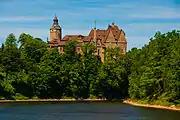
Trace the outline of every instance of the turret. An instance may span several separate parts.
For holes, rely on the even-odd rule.
[[[61,34],[61,28],[58,23],[58,19],[56,15],[53,20],[53,24],[51,28],[50,29],[50,41],[52,41],[57,40],[55,41],[60,41],[62,37],[61,38],[62,34],[61,36],[62,32]]]

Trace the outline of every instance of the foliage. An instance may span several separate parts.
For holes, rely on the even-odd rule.
[[[108,48],[105,53],[105,61],[100,70],[98,76],[98,88],[102,95],[104,97],[108,99],[123,98],[127,96],[128,96],[128,92],[127,94],[128,88],[128,71],[126,64],[128,64],[126,60],[126,56],[122,54],[121,49],[117,47],[118,48]]]
[[[130,84],[129,93],[130,97],[138,99],[146,99],[149,101],[154,101],[158,100],[163,101],[172,102],[176,104],[179,103],[180,99],[180,77],[179,73],[180,69],[180,46],[179,48],[180,40],[180,32],[174,30],[174,31],[163,34],[159,33],[158,31],[152,39],[151,37],[149,44],[144,46],[142,49],[133,49],[130,51],[128,53],[131,58],[132,64],[131,69],[131,73],[129,76],[129,80]]]
[[[25,96],[21,95],[23,94],[16,93],[16,95],[12,97],[15,99],[18,100],[28,100],[29,98]]]
[[[78,45],[76,40],[69,40],[67,44],[64,47],[64,53],[60,55],[57,48],[54,48],[50,50],[47,49],[47,44],[39,38],[34,38],[28,34],[22,33],[17,40],[13,34],[10,34],[0,48],[0,99],[26,99],[33,98],[31,99],[68,98],[105,98],[113,100],[129,97],[132,99],[136,99],[142,102],[169,105],[175,104],[180,105],[180,32],[175,30],[164,34],[157,32],[153,38],[151,38],[149,44],[140,49],[134,48],[129,51],[125,54],[122,54],[121,48],[107,48],[104,53],[105,58],[103,63],[99,58],[100,57],[94,55],[96,48],[93,44],[89,43],[84,44],[81,48],[82,53],[78,54],[75,50]]]

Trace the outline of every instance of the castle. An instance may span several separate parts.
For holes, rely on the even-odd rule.
[[[55,16],[53,20],[53,24],[51,28],[50,29],[50,41],[48,41],[48,47],[51,48],[57,47],[60,54],[63,54],[63,48],[66,43],[70,40],[73,39],[73,40],[77,40],[76,51],[77,52],[81,54],[82,53],[81,48],[81,46],[85,43],[89,43],[89,42],[93,43],[96,47],[96,50],[94,54],[100,57],[103,62],[104,60],[104,53],[107,47],[119,47],[121,48],[123,53],[126,53],[127,45],[126,37],[125,36],[125,32],[121,29],[119,29],[117,25],[116,26],[113,22],[111,26],[110,24],[106,30],[102,30],[96,29],[96,27],[90,31],[88,36],[78,35],[65,35],[62,39],[62,30],[60,26],[59,25],[57,16]]]

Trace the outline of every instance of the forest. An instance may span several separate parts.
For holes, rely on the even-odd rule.
[[[106,49],[104,62],[102,63],[99,57],[93,55],[96,47],[90,43],[82,45],[82,55],[75,52],[76,40],[70,40],[64,47],[64,54],[60,55],[56,47],[50,50],[47,49],[47,43],[39,38],[35,38],[28,34],[23,33],[17,38],[11,33],[6,39],[0,48],[0,99],[39,99],[82,98],[104,98],[112,100],[128,98],[150,102],[160,102],[166,104],[171,104],[180,105],[180,31],[174,30],[167,33],[156,32],[154,37],[150,38],[149,43],[141,48],[133,48],[125,54],[122,53],[120,48],[110,48]]]

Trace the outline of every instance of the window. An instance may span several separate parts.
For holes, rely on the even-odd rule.
[[[78,47],[77,50],[78,54],[80,51],[80,47]]]
[[[100,54],[100,49],[98,47],[98,57]]]
[[[63,47],[60,47],[60,51],[63,52]]]

